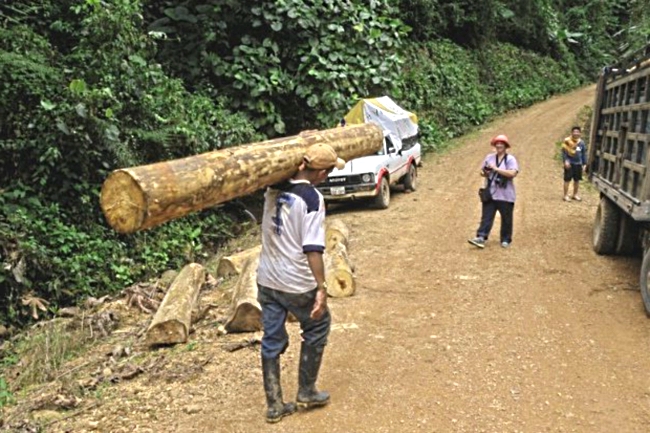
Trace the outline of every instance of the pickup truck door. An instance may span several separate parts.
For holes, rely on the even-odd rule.
[[[408,168],[405,164],[406,162],[405,156],[401,154],[393,140],[390,136],[386,136],[385,139],[386,153],[388,156],[388,169],[390,173],[390,179],[391,183],[396,183],[406,172]]]

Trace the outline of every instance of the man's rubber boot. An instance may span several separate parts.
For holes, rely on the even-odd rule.
[[[266,421],[270,423],[277,423],[284,417],[292,414],[297,411],[295,403],[284,403],[283,401],[280,377],[280,363],[279,356],[275,358],[262,358],[263,379],[268,409],[266,415]]]
[[[315,407],[323,406],[329,403],[330,399],[329,393],[317,391],[315,385],[321,364],[324,347],[313,347],[303,342],[301,346],[300,362],[299,367],[299,388],[297,398],[297,404],[300,409],[309,409]]]

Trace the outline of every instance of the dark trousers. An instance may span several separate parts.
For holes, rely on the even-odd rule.
[[[322,347],[326,345],[331,323],[331,316],[328,310],[319,320],[312,320],[310,316],[315,302],[316,290],[301,294],[294,294],[282,292],[258,285],[258,299],[262,308],[262,321],[264,332],[262,340],[262,358],[275,358],[284,353],[289,344],[289,340],[285,325],[288,313],[291,312],[299,321],[302,332],[302,338],[305,343],[313,347]]]
[[[481,237],[487,240],[491,231],[497,211],[501,214],[501,229],[500,234],[501,238],[501,242],[512,242],[513,224],[513,219],[514,203],[494,200],[483,204],[482,205],[482,213],[481,222],[477,234],[477,236]]]

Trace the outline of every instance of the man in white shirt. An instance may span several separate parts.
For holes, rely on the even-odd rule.
[[[345,163],[329,145],[318,144],[309,147],[295,176],[285,183],[269,188],[266,193],[262,229],[262,249],[258,271],[258,299],[262,307],[262,318],[264,330],[261,353],[264,383],[268,409],[266,416],[267,421],[273,423],[296,411],[296,404],[283,402],[280,377],[280,355],[287,349],[289,342],[285,323],[289,311],[300,321],[302,335],[297,406],[306,409],[327,404],[329,400],[329,393],[317,391],[315,386],[330,328],[331,317],[327,307],[327,287],[325,281],[323,258],[325,247],[325,234],[324,230],[325,208],[323,197],[314,186],[324,181],[334,168],[343,168]]]

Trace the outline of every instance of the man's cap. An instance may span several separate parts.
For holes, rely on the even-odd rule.
[[[491,145],[494,146],[499,142],[503,143],[506,147],[506,148],[510,148],[511,146],[509,140],[507,136],[503,134],[501,134],[491,139]]]
[[[303,158],[308,168],[318,170],[326,170],[334,168],[343,169],[346,163],[343,159],[337,157],[335,150],[330,146],[326,144],[314,144],[308,148]]]

